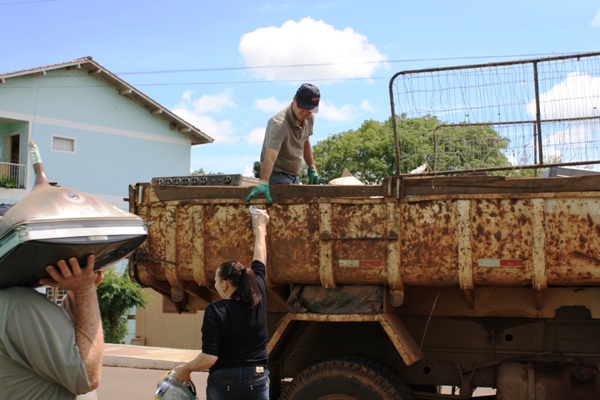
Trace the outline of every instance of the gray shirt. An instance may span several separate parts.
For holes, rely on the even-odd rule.
[[[278,156],[274,164],[273,171],[286,173],[294,175],[298,174],[301,168],[304,151],[304,145],[307,139],[313,134],[314,118],[312,114],[302,123],[302,126],[298,126],[294,117],[291,104],[277,113],[268,121],[265,133],[265,138],[263,144],[260,161],[263,164],[267,147],[279,151]]]
[[[95,392],[91,392],[85,365],[81,359],[75,339],[75,329],[71,319],[65,310],[47,299],[44,295],[28,288],[16,287],[0,290],[0,398],[6,399],[54,400],[95,398]],[[89,393],[84,397],[77,397],[78,394]]]

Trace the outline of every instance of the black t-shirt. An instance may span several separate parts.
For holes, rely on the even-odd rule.
[[[249,308],[239,301],[231,300],[220,300],[211,304],[206,308],[202,328],[202,353],[217,356],[218,360],[209,370],[213,371],[224,368],[259,365],[266,366],[268,361],[267,346],[268,336],[266,318],[267,307],[266,302],[265,265],[261,261],[254,260],[251,267],[255,274],[262,298],[259,304],[253,308]]]

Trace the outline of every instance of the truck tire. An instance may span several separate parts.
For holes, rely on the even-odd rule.
[[[363,359],[351,357],[345,357],[321,362],[304,370],[293,379],[280,398],[280,400],[410,400],[414,399],[411,391],[401,378],[381,364],[368,359]]]
[[[383,377],[394,386],[396,390],[404,396],[399,398],[409,400],[415,400],[413,389],[399,374],[386,364],[376,359],[359,355],[354,355],[340,357],[341,359],[348,360],[353,360],[367,366]]]

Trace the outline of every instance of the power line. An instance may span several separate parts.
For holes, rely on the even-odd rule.
[[[457,57],[431,58],[416,59],[394,60],[362,61],[331,63],[290,64],[286,65],[260,66],[230,67],[202,68],[196,69],[154,70],[156,71],[137,71],[119,72],[118,75],[131,75],[154,74],[186,73],[191,72],[216,72],[221,71],[244,70],[269,69],[296,68],[347,65],[372,64],[401,63],[431,61],[442,61],[457,60],[480,59],[502,58],[513,57],[536,57],[553,55],[557,54],[542,53],[542,54],[499,55],[493,56],[479,56]],[[567,55],[572,53],[563,53]]]
[[[329,79],[327,78],[309,79],[311,78],[303,79],[273,80],[238,81],[228,81],[206,82],[193,82],[171,83],[137,83],[131,85],[140,86],[166,86],[189,85],[222,85],[245,84],[253,84],[276,83],[285,83],[304,82],[308,81],[313,82],[336,81],[381,80],[389,80],[389,77],[370,77],[366,78],[333,78]]]
[[[32,0],[30,1],[11,2],[5,3],[0,3],[0,6],[11,5],[16,5],[27,4],[36,3],[55,2],[60,0]]]
[[[389,77],[369,77],[367,78],[317,78],[278,80],[264,80],[242,81],[227,81],[205,82],[186,82],[164,83],[137,83],[129,82],[133,87],[166,86],[181,86],[204,85],[226,85],[249,84],[283,83],[287,83],[304,82],[308,81],[313,82],[336,81],[348,81],[371,80],[389,80]],[[45,86],[44,88],[63,88],[82,87],[82,85],[53,85],[49,86]],[[11,85],[12,86],[3,89],[21,89],[29,86],[25,86]],[[104,85],[83,85],[87,87],[101,87]]]

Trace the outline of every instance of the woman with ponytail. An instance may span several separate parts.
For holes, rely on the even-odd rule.
[[[237,261],[229,261],[224,263],[217,269],[215,277],[215,288],[222,299],[209,305],[205,311],[202,329],[202,352],[193,360],[177,368],[174,377],[182,382],[188,381],[192,372],[209,370],[206,392],[207,400],[233,399],[240,400],[252,399],[269,400],[269,373],[267,368],[268,356],[267,352],[266,291],[265,275],[266,267],[266,226],[269,220],[268,214],[263,210],[252,216],[255,236],[254,257],[251,267],[246,267]]]

